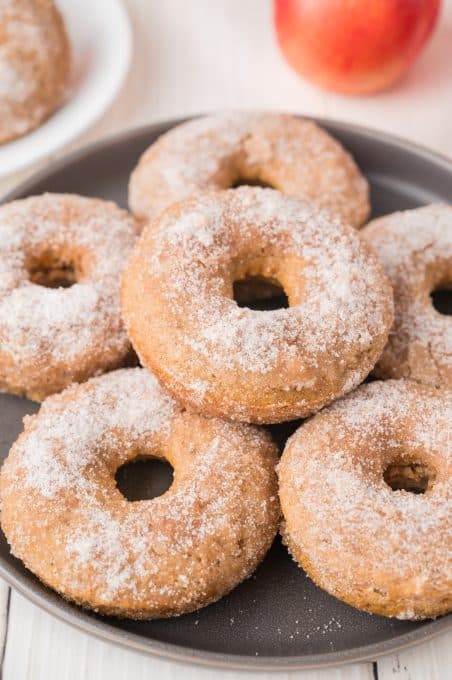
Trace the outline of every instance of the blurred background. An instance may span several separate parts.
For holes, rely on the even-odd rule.
[[[452,0],[443,0],[438,21],[413,66],[392,86],[375,94],[357,96],[324,90],[299,75],[287,62],[279,46],[274,25],[274,7],[271,0],[123,0],[131,24],[133,53],[128,74],[112,105],[97,123],[71,144],[71,148],[120,130],[164,119],[224,109],[268,109],[334,118],[373,127],[399,135],[452,156]],[[78,32],[88,25],[85,15],[88,3],[66,0],[58,3],[63,11],[68,7],[79,23]],[[28,174],[30,170],[5,177],[0,184],[4,191]],[[366,22],[366,13],[376,1],[358,3],[363,9],[363,21],[368,30],[376,19],[370,14]],[[105,25],[109,22],[109,0],[99,0]],[[429,7],[436,0],[420,0],[410,5]],[[323,0],[311,6],[327,5],[335,0]],[[85,54],[78,70],[85,66],[90,54]],[[290,1],[281,0],[282,12],[286,11]],[[295,24],[292,38],[297,39],[297,28]]]
[[[273,5],[269,0],[125,0],[131,18],[135,40],[133,63],[125,86],[113,107],[91,136],[160,119],[227,108],[272,109],[330,117],[375,127],[419,141],[439,151],[452,153],[452,0],[443,0],[440,18],[429,43],[409,72],[388,90],[369,96],[348,96],[325,91],[303,79],[289,66],[278,47],[273,24]]]

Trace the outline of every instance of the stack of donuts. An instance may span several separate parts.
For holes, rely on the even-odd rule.
[[[435,617],[451,610],[451,523],[452,323],[432,306],[431,291],[452,286],[452,206],[433,205],[381,217],[364,226],[370,215],[368,184],[351,157],[329,134],[311,121],[286,115],[230,113],[191,120],[164,133],[141,157],[129,180],[129,214],[108,201],[72,195],[45,194],[0,206],[0,390],[43,402],[37,415],[24,418],[24,430],[12,447],[0,474],[1,524],[12,551],[38,578],[69,600],[100,613],[137,619],[165,617],[192,611],[219,599],[255,571],[279,530],[291,555],[320,587],[349,604],[369,612],[409,619]],[[174,469],[173,483],[162,496],[129,502],[114,481],[120,466],[147,457],[166,459]],[[267,425],[302,419],[280,456]]]

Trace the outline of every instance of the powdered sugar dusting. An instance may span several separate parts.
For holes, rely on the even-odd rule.
[[[32,418],[33,426],[29,430],[22,456],[21,465],[25,472],[24,482],[30,489],[34,489],[47,498],[53,498],[60,490],[73,486],[84,490],[83,471],[95,464],[99,454],[99,447],[109,443],[104,437],[115,437],[117,432],[126,433],[132,442],[139,434],[145,436],[167,428],[175,412],[174,402],[161,389],[155,377],[138,369],[123,369],[109,374],[102,380],[93,378],[82,391],[79,386],[74,386],[73,391],[65,392],[63,399],[50,398],[45,401],[37,418]]]
[[[351,158],[334,139],[312,122],[282,114],[230,112],[191,120],[170,130],[145,152],[131,177],[129,198],[132,209],[140,217],[155,217],[170,204],[204,191],[230,188],[235,182],[259,179],[290,195],[312,201],[336,214],[355,226],[362,224],[368,213],[368,189],[366,180],[362,177]]]
[[[288,197],[271,189],[243,188],[194,198],[166,212],[143,236],[137,247],[125,280],[126,298],[128,276],[134,277],[146,297],[146,311],[134,312],[135,300],[125,301],[124,314],[134,342],[136,324],[146,324],[150,345],[158,343],[161,335],[170,333],[174,341],[165,350],[165,371],[192,384],[200,380],[212,383],[212,375],[221,376],[226,371],[237,371],[243,376],[271,376],[276,386],[280,380],[282,390],[288,385],[304,383],[314,392],[322,375],[321,362],[339,363],[343,376],[342,389],[352,389],[371,367],[361,356],[368,354],[377,356],[379,342],[382,348],[391,319],[391,294],[380,265],[363,246],[356,233],[311,205]],[[265,313],[238,307],[232,298],[232,285],[239,269],[242,276],[257,266],[286,283],[291,307]],[[135,342],[138,353],[143,348]],[[185,361],[177,359],[184,354]]]
[[[415,210],[394,213],[372,222],[361,232],[381,260],[394,288],[395,306],[395,321],[389,342],[378,368],[379,376],[408,377],[424,382],[452,387],[452,321],[434,310],[429,294],[438,287],[452,287],[452,206],[438,204],[426,206]]]
[[[25,432],[15,444],[3,468],[1,478],[2,524],[14,553],[41,578],[68,597],[96,609],[139,618],[181,613],[216,599],[251,573],[274,538],[279,518],[274,469],[277,451],[266,434],[252,427],[186,414],[161,388],[153,375],[142,369],[122,369],[73,387],[46,400],[38,415],[27,419]],[[128,502],[119,492],[114,483],[115,469],[139,455],[165,456],[175,468],[173,485],[165,494],[149,501]],[[43,552],[33,538],[39,530],[39,539],[50,549]]]
[[[1,0],[0,5],[0,142],[7,141],[23,134],[37,125],[60,103],[66,90],[68,74],[69,49],[63,24],[53,2],[38,2],[27,0]]]
[[[405,604],[399,613],[402,618],[410,598],[428,604],[429,596],[443,598],[452,566],[450,517],[452,509],[450,479],[452,460],[452,444],[450,424],[452,420],[452,394],[404,381],[388,381],[367,384],[331,406],[299,429],[289,441],[279,467],[281,497],[289,544],[297,554],[301,553],[321,586],[340,597],[356,596],[370,603],[378,593],[390,603],[396,588]],[[424,494],[394,491],[384,482],[383,472],[390,463],[404,461],[430,464],[437,473],[430,489]]]
[[[132,218],[112,203],[78,196],[48,194],[11,203],[0,207],[0,353],[15,363],[22,362],[22,368],[42,366],[44,372],[61,363],[81,361],[103,343],[106,354],[113,352],[124,354],[129,346],[120,318],[119,301],[120,272],[137,235],[137,226]],[[66,261],[75,260],[79,273],[77,282],[71,287],[54,289],[36,285],[29,280],[28,264],[49,252]]]

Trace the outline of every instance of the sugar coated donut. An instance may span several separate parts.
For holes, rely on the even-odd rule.
[[[0,2],[0,144],[21,136],[38,126],[60,105],[66,93],[70,72],[70,48],[63,20],[52,0],[9,0]]]
[[[452,608],[452,526],[451,522],[452,496],[450,481],[452,472],[451,426],[452,418],[452,393],[407,380],[369,383],[331,406],[300,427],[289,440],[279,465],[280,497],[284,519],[282,534],[293,556],[317,584],[331,594],[351,605],[374,613],[406,619],[422,619],[444,614]]]
[[[139,368],[119,370],[70,388],[46,400],[37,416],[25,418],[25,430],[9,453],[0,475],[1,522],[12,551],[40,579],[68,599],[101,613],[137,619],[166,617],[192,611],[220,598],[252,573],[272,543],[280,521],[275,469],[277,453],[269,434],[252,426],[189,414],[161,390],[154,376]],[[115,484],[115,473],[120,466],[142,456],[168,459],[174,469],[174,480],[168,491],[152,500],[127,501]]]
[[[176,127],[160,137],[142,156],[131,177],[129,191],[129,201],[132,211],[141,219],[153,218],[172,203],[203,191],[227,189],[239,184],[263,183],[290,195],[313,202],[337,214],[345,221],[356,227],[364,223],[369,213],[368,185],[351,157],[336,140],[312,121],[284,114],[258,113],[225,113],[191,120]]]
[[[270,189],[245,187],[201,195],[172,206],[144,230],[124,272],[122,292],[123,315],[133,344],[142,361],[178,399],[202,412],[250,422],[278,422],[308,415],[336,397],[354,388],[368,374],[384,347],[392,320],[392,292],[381,265],[354,230],[313,206]],[[291,307],[270,311],[258,311],[239,307],[233,298],[233,282],[259,275],[282,283]]]
[[[375,369],[376,377],[410,378],[425,383],[452,389],[452,318],[442,314],[433,307],[431,296],[432,291],[443,289],[452,289],[452,207],[448,205],[434,204],[417,209],[394,213],[373,221],[363,230],[362,234],[381,260],[394,288],[395,319],[388,343]]]
[[[119,289],[121,268],[138,234],[138,226],[132,217],[110,202],[73,195],[44,194],[0,206],[0,390],[24,395],[39,401],[49,394],[59,391],[73,381],[82,381],[97,373],[117,367],[125,361],[130,351],[130,345],[120,318]]]

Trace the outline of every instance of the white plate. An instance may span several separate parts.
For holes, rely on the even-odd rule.
[[[53,153],[73,140],[100,118],[112,102],[127,75],[132,53],[132,34],[129,19],[121,0],[57,0],[57,4],[64,16],[71,43],[72,53],[72,80],[70,92],[66,103],[37,129],[21,138],[0,146],[0,176],[15,172]]]

